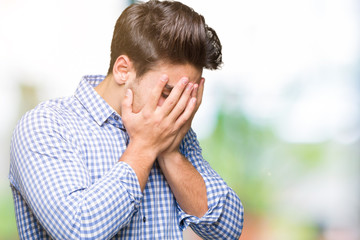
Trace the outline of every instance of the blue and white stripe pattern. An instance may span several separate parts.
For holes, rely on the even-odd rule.
[[[11,144],[11,158],[9,178],[13,194],[19,235],[21,239],[182,239],[182,231],[188,226],[205,239],[238,239],[242,231],[243,219],[243,208],[239,199],[236,195],[202,157],[196,134],[191,130],[186,135],[180,147],[181,152],[195,167],[203,177],[207,188],[209,211],[201,218],[186,214],[179,206],[157,163],[152,168],[144,193],[140,188],[135,172],[128,164],[118,161],[125,150],[129,139],[120,117],[93,89],[105,78],[100,76],[84,76],[74,96],[44,102],[26,114],[19,122],[14,132]]]

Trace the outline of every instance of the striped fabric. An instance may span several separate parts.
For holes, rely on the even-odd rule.
[[[156,161],[150,173],[145,190],[142,193],[135,172],[128,164],[118,161],[126,148],[129,138],[119,115],[93,90],[105,77],[99,75],[83,77],[74,95],[70,97],[47,101],[27,113],[19,122],[14,132],[11,143],[11,158],[9,178],[12,189],[19,236],[23,239],[182,239],[182,231],[189,226],[199,235],[205,239],[238,239],[242,231],[243,219],[243,208],[239,199],[234,192],[210,166],[202,157],[196,134],[191,130],[187,133],[180,147],[182,154],[192,163],[202,176],[206,184],[209,210],[202,218],[186,214],[178,204]]]

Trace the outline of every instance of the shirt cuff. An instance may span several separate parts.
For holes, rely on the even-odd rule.
[[[120,182],[124,189],[126,189],[129,194],[130,198],[134,201],[135,205],[135,209],[139,209],[141,199],[143,198],[143,194],[136,174],[134,170],[132,169],[130,165],[124,162],[118,162],[113,170],[116,171],[116,174],[118,178],[120,175]]]
[[[179,223],[181,229],[183,230],[187,228],[191,224],[212,224],[218,221],[223,209],[223,207],[226,201],[226,197],[229,191],[228,187],[223,180],[213,176],[209,176],[206,174],[200,173],[202,176],[205,182],[207,192],[208,210],[204,215],[200,218],[196,216],[187,214],[180,206],[177,202],[177,204]]]

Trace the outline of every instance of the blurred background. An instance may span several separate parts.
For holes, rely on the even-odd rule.
[[[360,3],[356,0],[200,0],[194,1],[182,0],[204,16],[209,26],[216,30],[223,45],[224,67],[219,71],[205,71],[206,85],[204,100],[192,126],[198,134],[205,157],[215,169],[239,195],[245,207],[245,225],[241,240],[360,240],[360,149]],[[110,46],[114,24],[121,12],[132,1],[58,0],[0,0],[0,127],[0,239],[18,239],[11,193],[7,177],[9,164],[9,148],[12,131],[21,116],[40,102],[52,98],[72,95],[84,74],[106,74],[109,62]],[[184,234],[185,239],[199,239],[188,229]]]

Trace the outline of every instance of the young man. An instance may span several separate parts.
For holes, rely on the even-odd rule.
[[[202,157],[201,150],[195,134],[191,128],[191,122],[201,102],[204,85],[202,68],[217,69],[221,63],[221,45],[214,30],[206,25],[203,17],[181,3],[150,1],[146,3],[132,5],[124,11],[116,23],[111,48],[111,61],[107,76],[84,76],[73,97],[48,101],[41,104],[22,118],[14,132],[11,147],[10,183],[12,187],[19,234],[22,239],[182,239],[182,230],[189,226],[204,239],[239,239],[242,230],[243,218],[243,208],[239,199],[236,195]]]

